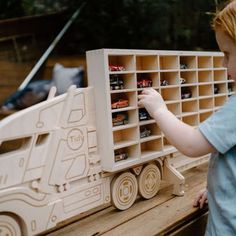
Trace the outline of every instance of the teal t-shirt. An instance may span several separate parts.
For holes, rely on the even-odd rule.
[[[207,182],[208,195],[209,213],[207,227],[205,235],[208,236],[236,236],[236,95],[232,95],[229,99],[221,108],[201,124],[199,126],[200,131],[205,137],[215,148],[218,152],[213,153],[210,159]]]

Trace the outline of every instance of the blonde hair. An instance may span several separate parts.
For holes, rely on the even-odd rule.
[[[235,42],[236,40],[236,0],[231,0],[227,2],[222,9],[217,11],[213,20],[212,25],[213,29],[216,30],[219,28],[223,29]]]

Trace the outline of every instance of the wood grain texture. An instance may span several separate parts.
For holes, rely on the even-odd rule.
[[[50,236],[72,236],[76,235],[79,236],[104,235],[108,236],[115,235],[133,235],[137,236],[150,235],[164,235],[165,232],[174,227],[183,223],[189,217],[199,212],[200,211],[192,206],[193,200],[198,191],[202,189],[206,186],[206,182],[207,164],[191,169],[183,173],[186,179],[185,189],[185,193],[183,197],[176,197],[172,195],[172,185],[161,189],[158,195],[152,199],[148,200],[137,199],[136,203],[129,209],[125,211],[119,211],[111,207],[107,208],[64,227],[48,234]]]

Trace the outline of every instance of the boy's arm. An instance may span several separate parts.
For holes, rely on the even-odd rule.
[[[154,118],[170,143],[178,149],[182,153],[190,157],[196,157],[204,155],[215,151],[215,149],[207,140],[198,129],[186,124],[178,119],[171,112],[166,109],[160,109],[155,113]]]
[[[145,107],[149,113],[156,121],[160,128],[163,132],[170,143],[174,146],[181,152],[186,155],[192,157],[196,157],[210,153],[215,151],[215,149],[207,140],[198,129],[186,124],[178,119],[177,117],[168,110],[160,94],[153,89],[148,89],[143,91],[141,95],[139,95],[139,105]]]

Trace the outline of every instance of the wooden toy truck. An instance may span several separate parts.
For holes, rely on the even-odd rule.
[[[55,88],[51,89],[48,100],[11,115],[0,122],[0,232],[6,235],[35,235],[53,227],[58,223],[95,207],[112,202],[116,208],[124,210],[130,207],[134,202],[138,193],[146,200],[156,195],[160,187],[161,180],[165,180],[174,184],[173,194],[183,195],[184,177],[171,165],[169,156],[177,150],[170,145],[158,127],[153,119],[139,120],[139,109],[137,105],[137,93],[143,89],[137,87],[137,80],[144,75],[152,82],[152,86],[161,92],[170,110],[185,122],[191,125],[197,125],[222,105],[234,89],[231,81],[227,79],[226,70],[220,66],[223,56],[219,53],[130,50],[119,50],[103,49],[87,52],[87,58],[89,85],[93,87],[76,89],[73,85],[66,94],[55,97]],[[110,77],[115,74],[122,77],[124,88],[116,90],[110,90]],[[111,105],[113,97],[118,98],[123,96],[128,100],[129,106],[112,110]],[[127,122],[113,127],[112,118],[114,114],[127,111]],[[188,87],[192,94],[191,98],[181,99],[181,91],[183,87]],[[150,135],[140,138],[141,127],[150,130]],[[122,71],[109,71],[109,65],[124,67]],[[193,161],[198,164],[206,160],[206,156]],[[214,94],[214,87],[217,83],[219,88],[218,93]],[[180,78],[185,78],[186,84],[180,84]],[[161,82],[164,78],[168,82],[162,87]],[[180,64],[185,64],[184,69]]]

